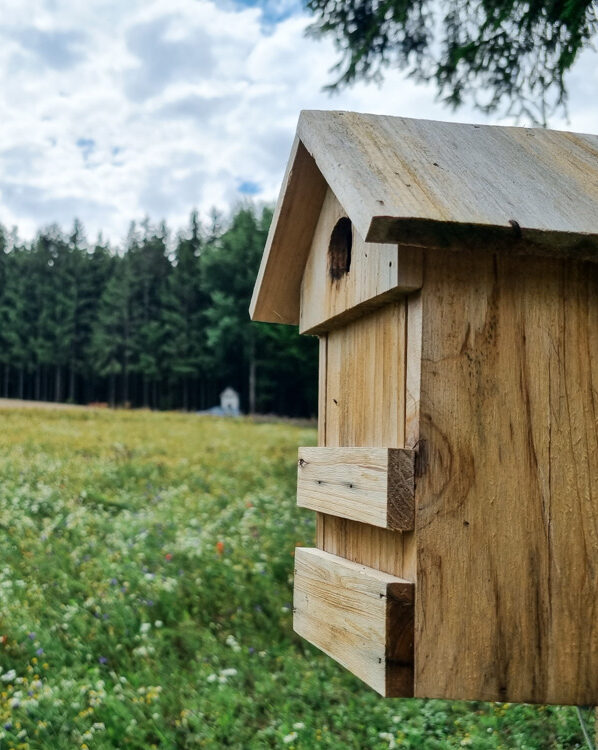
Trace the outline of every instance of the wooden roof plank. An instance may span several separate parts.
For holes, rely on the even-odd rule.
[[[326,192],[326,183],[312,158],[299,139],[295,139],[259,269],[250,306],[250,315],[253,320],[291,324],[299,324],[300,285],[312,238]]]
[[[303,111],[299,119],[297,135],[257,282],[251,309],[253,319],[297,324],[299,316],[299,291],[310,242],[328,184],[365,242],[398,243],[429,247],[469,248],[574,257],[598,261],[598,136],[536,129],[451,123],[334,111]]]

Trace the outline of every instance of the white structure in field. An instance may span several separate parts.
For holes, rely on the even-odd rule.
[[[232,387],[227,387],[220,395],[220,404],[222,411],[225,415],[238,416],[240,413],[240,402],[239,395]]]

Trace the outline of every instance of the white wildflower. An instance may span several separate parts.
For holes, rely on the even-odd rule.
[[[283,741],[285,744],[289,744],[294,741],[297,737],[299,735],[295,731],[288,734],[283,737]]]
[[[226,640],[226,644],[235,652],[240,652],[241,648],[238,642],[235,637],[231,634],[227,636]]]
[[[5,682],[9,682],[13,681],[16,677],[16,672],[13,668],[1,676],[2,681]]]

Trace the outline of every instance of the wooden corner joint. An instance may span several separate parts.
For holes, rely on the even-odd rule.
[[[415,467],[416,455],[415,451],[407,449],[391,449],[388,452],[388,528],[399,530],[413,530],[415,521]]]

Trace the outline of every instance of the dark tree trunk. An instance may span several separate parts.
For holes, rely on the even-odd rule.
[[[143,406],[148,409],[149,405],[149,382],[146,376],[143,374],[143,381],[142,385],[143,391]]]
[[[188,385],[188,378],[185,376],[183,379],[183,410],[188,411],[189,400]]]
[[[10,369],[10,364],[5,362],[4,367],[4,398],[8,398],[9,392]]]
[[[74,364],[75,363],[71,362],[69,370],[69,377],[68,400],[69,402],[74,403],[75,401],[75,369]]]
[[[24,371],[23,367],[19,367],[18,388],[18,398],[23,400],[24,396]]]
[[[251,335],[250,343],[249,358],[249,413],[254,415],[256,406],[256,369],[255,346],[255,341],[253,335]]]
[[[115,376],[112,372],[109,377],[109,402],[110,406],[114,408],[115,404],[115,395],[116,389]]]
[[[62,391],[61,372],[61,368],[59,364],[55,366],[54,401],[58,403],[61,399]]]
[[[41,368],[42,367],[38,366],[35,371],[34,390],[34,399],[39,401],[41,397]]]

